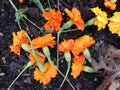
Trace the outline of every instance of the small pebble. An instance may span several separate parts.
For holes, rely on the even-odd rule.
[[[4,73],[0,73],[0,76],[4,76],[6,74]]]
[[[0,33],[0,37],[3,37],[3,33]]]

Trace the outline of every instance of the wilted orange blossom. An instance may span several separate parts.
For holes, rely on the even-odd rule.
[[[47,29],[52,28],[53,32],[54,30],[57,31],[60,29],[60,28],[62,20],[62,15],[59,9],[58,11],[57,9],[56,13],[54,9],[50,9],[50,12],[43,12],[43,17],[49,20],[48,21],[44,26],[46,30]]]
[[[48,84],[51,80],[51,78],[55,78],[57,74],[57,70],[48,62],[45,63],[46,72],[42,72],[37,68],[35,69],[34,74],[34,78],[36,81],[40,81],[39,82],[44,84],[44,85]]]
[[[64,52],[69,51],[73,48],[74,42],[75,41],[71,39],[69,40],[65,40],[60,44],[58,46],[58,51]]]
[[[76,56],[73,58],[72,69],[71,74],[75,80],[78,76],[79,76],[84,67],[83,64],[85,60],[85,59],[84,55],[80,55],[82,56]]]
[[[37,63],[33,55],[30,53],[28,57],[29,57],[30,61],[37,66]],[[44,57],[37,55],[37,58],[41,61],[39,62],[44,63],[45,61],[45,57]]]
[[[115,10],[116,9],[116,5],[114,1],[113,3],[111,0],[104,0],[104,3],[105,7],[110,9],[111,10]]]
[[[20,3],[23,3],[24,0],[19,0]]]
[[[55,39],[56,38],[51,35],[53,34],[47,34],[44,36],[40,37],[40,36],[32,40],[32,47],[33,45],[34,49],[41,48],[45,46],[51,46],[49,47],[54,48],[55,42],[54,38]]]
[[[95,43],[95,40],[91,37],[89,35],[85,35],[75,40],[74,46],[72,50],[72,52],[74,55],[78,55],[82,52],[83,52],[84,49],[89,47]]]
[[[69,11],[66,7],[64,10],[71,19],[72,22],[74,22],[72,23],[76,25],[79,30],[83,31],[84,29],[84,22],[82,18],[81,19],[81,14],[79,10],[76,8],[72,8],[72,11]]]
[[[20,55],[20,49],[22,44],[28,44],[29,42],[29,41],[26,36],[26,34],[25,36],[26,31],[22,30],[20,32],[19,30],[16,34],[15,32],[12,33],[13,37],[13,45],[10,46],[11,52],[13,52],[18,55]]]

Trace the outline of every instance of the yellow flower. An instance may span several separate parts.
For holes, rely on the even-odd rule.
[[[69,51],[73,48],[74,42],[75,41],[71,39],[69,40],[65,40],[60,44],[58,46],[58,51],[64,52]]]
[[[96,16],[96,21],[95,19],[94,25],[97,25],[98,27],[98,31],[100,31],[100,30],[105,28],[105,27],[108,22],[107,13],[103,11],[100,11],[102,10],[97,7],[91,9],[92,11],[93,12],[94,12]]]
[[[44,17],[49,20],[45,25],[44,24],[45,29],[49,29],[51,26],[52,30],[58,31],[60,28],[60,27],[62,20],[62,15],[60,11],[61,10],[59,10],[55,12],[55,10],[54,9],[50,9],[50,12],[43,12],[43,17]]]
[[[18,55],[20,55],[20,49],[22,44],[28,44],[29,42],[29,41],[26,36],[26,34],[25,36],[26,31],[22,30],[20,32],[19,30],[16,34],[15,32],[12,33],[13,37],[13,45],[10,46],[11,52],[13,52]]]
[[[109,29],[112,33],[113,34],[118,34],[119,37],[120,35],[120,12],[115,12],[113,16],[110,18],[109,19],[110,21],[108,25]]]
[[[34,48],[34,49],[39,48],[41,48],[45,46],[50,46],[52,49],[54,47],[55,41],[54,39],[56,38],[51,35],[53,34],[46,34],[45,36],[39,37],[32,40],[32,44]]]
[[[35,69],[34,74],[34,78],[36,81],[40,81],[39,82],[44,84],[44,85],[48,84],[51,80],[51,79],[56,77],[57,73],[57,70],[48,62],[45,63],[46,72],[42,72],[37,68]]]
[[[82,18],[81,19],[81,14],[79,10],[76,8],[72,8],[72,11],[69,11],[66,7],[64,10],[71,19],[72,23],[76,25],[79,30],[83,31],[84,29],[84,22]]]
[[[91,37],[89,35],[85,35],[75,40],[74,47],[72,49],[72,53],[75,55],[79,55],[82,51],[83,53],[83,50],[89,47],[95,43],[95,40]]]
[[[80,55],[82,56],[76,56],[73,58],[72,69],[71,74],[75,80],[80,74],[82,70],[83,72],[84,64],[83,66],[85,59],[84,55]]]

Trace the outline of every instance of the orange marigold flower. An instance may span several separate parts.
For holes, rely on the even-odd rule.
[[[30,53],[29,56],[30,61],[37,66],[37,63],[33,55]],[[45,61],[45,57],[44,57],[37,55],[37,57],[40,61],[40,62],[44,63]]]
[[[45,62],[45,67],[47,71],[46,72],[42,72],[37,68],[35,69],[34,74],[34,78],[35,80],[40,82],[41,83],[45,84],[44,85],[48,84],[51,80],[51,78],[55,78],[57,74],[57,70],[48,62],[46,64]]]
[[[43,17],[44,17],[49,20],[44,26],[46,30],[47,29],[52,28],[52,30],[54,30],[58,31],[60,28],[62,20],[62,15],[60,11],[61,10],[59,10],[55,12],[55,10],[54,9],[50,9],[50,12],[43,12]]]
[[[72,50],[72,52],[74,55],[78,55],[82,52],[83,52],[84,49],[89,47],[95,43],[95,40],[91,37],[89,35],[85,35],[75,40],[74,46]]]
[[[54,39],[56,38],[51,35],[53,34],[46,34],[45,36],[39,37],[32,40],[32,44],[35,49],[37,48],[41,48],[45,46],[51,46],[49,47],[54,48],[55,40]]]
[[[74,42],[75,41],[71,39],[69,40],[65,40],[60,44],[58,46],[58,51],[64,52],[69,51],[73,48]]]
[[[110,18],[109,19],[110,21],[108,25],[109,29],[110,30],[112,34],[118,34],[119,37],[120,35],[120,12],[115,12],[113,16]]]
[[[105,7],[110,9],[111,10],[115,10],[116,9],[116,5],[115,2],[108,0],[104,0],[104,3]]]
[[[79,76],[84,67],[84,64],[83,66],[85,59],[84,55],[80,55],[82,56],[76,56],[73,58],[72,69],[71,74],[75,80],[78,76]]]
[[[64,10],[71,19],[74,25],[75,24],[79,30],[83,31],[84,29],[84,22],[82,18],[81,19],[81,14],[79,10],[76,8],[72,8],[72,11],[69,11],[66,7]]]
[[[20,3],[23,3],[24,0],[19,0]]]
[[[16,34],[15,32],[12,33],[13,37],[13,45],[10,46],[11,52],[13,52],[18,55],[20,55],[20,49],[22,44],[28,44],[29,42],[29,41],[26,36],[26,34],[25,36],[26,31],[22,30],[20,32],[19,30]]]

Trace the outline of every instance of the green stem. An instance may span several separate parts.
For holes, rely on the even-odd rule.
[[[30,0],[35,3],[41,11],[43,13],[45,11],[40,1],[41,0]]]
[[[46,69],[42,62],[40,62],[37,56],[36,56],[34,48],[32,48],[32,52],[35,59],[38,65],[38,68],[43,72],[47,71],[46,70]]]
[[[50,52],[47,46],[45,46],[41,49],[43,49],[43,52],[51,65],[64,77],[65,77],[63,73],[58,69],[59,68],[54,65],[50,56]],[[67,79],[67,81],[73,89],[74,90],[75,90],[74,86],[73,86],[69,80],[70,79],[65,78],[66,81]]]
[[[72,26],[72,24],[73,24],[71,20],[67,21],[61,28],[58,32],[57,35],[57,48],[59,44],[59,42],[60,35],[63,31],[64,30]],[[59,67],[59,52],[57,50],[57,67]]]
[[[67,71],[63,80],[60,86],[60,89],[62,87],[69,73],[71,64],[71,61],[67,62],[68,66],[67,67]]]
[[[21,75],[22,74],[23,74],[25,70],[29,68],[29,67],[33,65],[30,61],[26,64],[28,65],[25,65],[21,72],[19,74],[10,85],[7,89],[7,90],[11,90],[10,89],[12,86]]]
[[[36,55],[36,53],[33,46],[32,45],[32,42],[30,38],[26,32],[26,35],[28,39],[30,42],[31,46],[32,46],[32,51],[31,51],[38,65],[38,68],[43,72],[47,71],[46,70],[45,66],[41,63],[43,62],[40,62]]]
[[[77,28],[75,29],[69,29],[62,32],[63,33],[75,31],[79,30]]]
[[[18,10],[12,1],[13,0],[9,0],[9,1],[17,13],[22,17],[23,17],[28,21],[34,26],[40,30],[42,32],[43,32],[42,29],[30,20]]]
[[[86,22],[84,26],[87,27],[93,25],[96,19],[96,17],[94,17],[92,18]]]
[[[42,32],[43,32],[42,29],[30,20],[24,15],[22,13],[22,16],[34,26],[40,30]]]
[[[13,0],[9,0],[9,1],[17,13],[18,10],[12,1]]]

